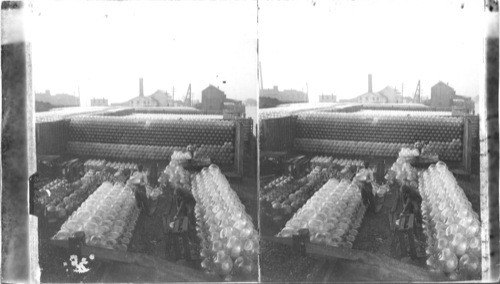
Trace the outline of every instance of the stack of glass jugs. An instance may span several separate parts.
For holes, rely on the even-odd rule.
[[[86,242],[88,245],[106,248],[108,249],[127,250],[140,211],[136,205],[134,194],[130,188],[120,183],[112,184],[108,182],[104,182],[68,219],[62,226],[59,232],[55,235],[54,239],[67,239],[76,232],[80,231],[84,231],[86,236]]]
[[[289,221],[278,235],[278,237],[291,237],[301,229],[309,229],[311,242],[315,243],[352,248],[356,236],[366,209],[362,203],[361,193],[358,187],[354,184],[345,179],[339,183],[336,179],[330,179],[327,183],[323,185]]]
[[[254,228],[251,218],[245,211],[244,207],[224,176],[216,165],[212,164],[211,166],[202,170],[192,181],[192,192],[196,201],[195,212],[197,223],[197,232],[201,242],[202,266],[207,272],[217,274],[229,280],[232,276],[240,273],[251,274],[256,271],[257,258],[259,247],[258,233]]]
[[[451,172],[443,162],[438,162],[419,175],[419,190],[422,197],[422,203],[423,227],[428,239],[426,253],[428,257],[427,264],[437,273],[443,272],[452,279],[472,279],[480,277],[481,248],[479,215],[473,211],[470,203]]]

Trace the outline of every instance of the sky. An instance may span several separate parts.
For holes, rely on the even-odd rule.
[[[50,90],[52,94],[61,93],[80,94],[83,106],[89,105],[91,98],[106,98],[111,102],[122,102],[139,95],[139,77],[143,77],[145,96],[159,90],[167,90],[170,94],[175,87],[175,99],[184,99],[190,82],[194,99],[201,100],[201,91],[211,84],[223,90],[229,98],[243,100],[256,97],[258,92],[257,71],[257,16],[256,1],[226,1],[37,1],[33,1],[32,11],[25,27],[27,39],[31,43],[33,88],[36,93]]]
[[[258,33],[259,39],[259,58],[261,65],[264,88],[270,88],[308,90],[312,102],[318,101],[319,94],[336,94],[338,99],[352,98],[368,91],[367,78],[370,72],[373,76],[373,90],[378,91],[387,86],[395,87],[405,95],[413,97],[418,81],[421,81],[422,96],[430,98],[430,88],[440,80],[453,87],[458,94],[473,97],[479,95],[483,65],[483,14],[482,1],[468,0],[458,1],[442,0],[438,1],[426,0],[411,1],[397,0],[387,0],[325,1],[260,1]]]

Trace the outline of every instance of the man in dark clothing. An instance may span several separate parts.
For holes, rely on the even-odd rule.
[[[157,185],[158,175],[158,166],[156,162],[153,162],[150,171],[150,184],[151,186],[155,186]]]
[[[129,179],[131,174],[131,170],[127,168],[122,171],[124,172],[122,172],[125,178],[125,180],[128,180]]]
[[[175,189],[174,192],[174,196],[176,196],[177,200],[177,211],[175,216],[174,219],[185,216],[189,218],[190,221],[194,226],[196,222],[194,214],[194,208],[196,203],[194,198],[191,193],[183,189]]]
[[[373,173],[369,168],[369,162],[365,162],[364,167],[359,171],[363,174],[360,176],[362,200],[367,209],[373,209],[374,202],[373,189],[371,182],[373,181]]]
[[[139,208],[143,208],[146,212],[149,212],[149,207],[148,209],[146,190],[147,180],[147,176],[145,172],[143,172],[143,166],[139,164],[138,168],[138,172],[135,173],[133,178],[138,178],[140,183],[136,185],[135,197],[136,197],[137,204]]]
[[[120,181],[123,181],[121,182],[126,183],[129,179],[131,174],[131,170],[127,168],[122,171],[122,176],[120,177]]]
[[[401,214],[414,214],[417,220],[421,223],[421,217],[420,208],[422,200],[421,196],[419,194],[416,190],[411,187],[410,187],[408,182],[405,182],[401,187],[400,192],[401,190],[401,194],[403,207]]]
[[[380,160],[377,165],[377,167],[375,175],[375,179],[378,184],[383,184],[385,179],[385,160]]]

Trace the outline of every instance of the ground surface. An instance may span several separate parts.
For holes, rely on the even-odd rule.
[[[298,255],[288,246],[269,242],[262,242],[261,275],[263,281],[304,281],[313,279],[319,281],[344,281],[365,281],[384,280],[373,278],[369,275],[365,275],[355,268],[360,264],[349,262],[326,263],[322,260]],[[392,236],[389,223],[389,213],[396,200],[396,191],[394,187],[386,196],[382,209],[377,213],[365,214],[359,233],[353,245],[353,249],[361,250],[396,258],[391,253],[391,246]],[[261,212],[261,233],[270,236],[276,235],[284,226],[286,222],[292,215],[279,216],[271,209]],[[457,178],[459,185],[463,188],[475,211],[479,214],[479,197],[480,185],[478,176],[471,176],[470,179]],[[425,258],[425,236],[418,234],[416,238],[418,259],[413,260],[408,257],[403,257],[399,261],[426,269]],[[333,266],[330,270],[323,268],[328,265]],[[265,208],[265,204],[261,204],[261,208]]]
[[[93,261],[91,271],[84,274],[78,274],[67,272],[63,264],[65,262],[69,263],[68,255],[65,249],[52,246],[48,241],[48,237],[53,236],[60,227],[61,222],[52,225],[45,231],[39,229],[40,237],[39,247],[40,263],[42,270],[41,282],[48,283],[87,282],[85,283],[96,282],[162,282],[162,277],[153,271],[138,266],[113,263],[102,263],[98,261]],[[150,216],[141,212],[128,250],[131,252],[143,253],[163,259],[174,261],[172,254],[166,254],[166,243],[163,235],[162,214],[166,213],[172,216],[175,214],[175,209],[170,210],[172,196],[167,193],[159,198],[157,208],[154,214]],[[255,179],[247,178],[243,178],[243,180],[231,182],[232,187],[237,193],[241,201],[245,206],[247,211],[252,217],[257,228],[257,198],[256,183]],[[178,261],[179,264],[199,269],[199,264],[196,262],[188,263],[184,261]]]

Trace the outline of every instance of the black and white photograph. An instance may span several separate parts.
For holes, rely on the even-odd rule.
[[[1,6],[2,141],[1,218],[1,282],[8,283],[329,283],[496,282],[500,281],[498,109],[499,22],[498,1],[452,0],[164,0],[91,0],[2,1]]]
[[[35,214],[38,218],[40,282],[156,282],[257,281],[259,240],[257,221],[257,152],[255,135],[257,78],[256,4],[239,1],[200,2],[196,1],[79,1],[75,2],[43,1],[33,4],[28,30],[31,39],[32,79],[35,107],[37,177],[35,181]]]
[[[479,121],[481,116],[479,94],[484,79],[482,4],[470,1],[335,1],[261,1],[259,13],[259,113],[261,237],[261,282],[296,282],[463,281],[481,280],[482,275],[481,230],[482,218],[480,202]]]

